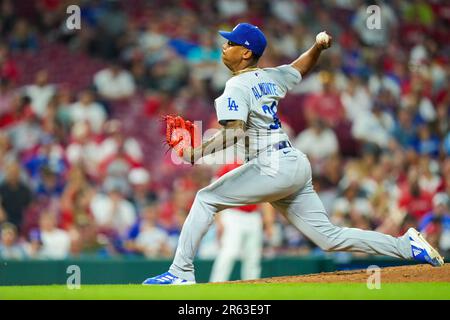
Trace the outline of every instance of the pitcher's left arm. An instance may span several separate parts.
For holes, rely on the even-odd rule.
[[[204,141],[201,145],[195,148],[188,147],[183,150],[183,158],[184,160],[193,164],[199,159],[203,157],[225,149],[232,145],[236,144],[245,134],[246,129],[246,125],[244,121],[240,120],[230,120],[225,122],[224,121],[222,128],[215,134],[209,138]]]

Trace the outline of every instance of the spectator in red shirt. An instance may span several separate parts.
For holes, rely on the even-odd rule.
[[[9,50],[7,46],[3,44],[0,44],[0,79],[5,79],[13,83],[16,83],[19,78],[19,71],[15,62],[9,55]]]
[[[120,152],[125,153],[127,157],[131,159],[134,162],[139,163],[143,161],[143,152],[140,145],[136,139],[125,134],[122,123],[118,120],[115,119],[105,122],[104,127],[104,131],[105,135],[104,140],[101,141],[99,156],[103,160],[107,158],[112,157]]]
[[[189,211],[195,196],[195,192],[198,190],[192,179],[188,177],[184,177],[175,180],[173,184],[173,189],[172,196],[165,202],[161,206],[161,213],[159,219],[160,219],[159,223],[168,230],[172,230],[174,233],[181,231],[182,224]],[[182,217],[182,221],[180,225],[179,218]]]
[[[334,78],[332,74],[324,71],[319,75],[323,86],[322,92],[310,95],[306,100],[304,106],[305,118],[310,124],[312,120],[319,118],[323,120],[332,128],[339,124],[344,118],[345,113],[341,101],[339,92],[335,89]]]
[[[12,89],[9,81],[5,78],[1,78],[1,75],[0,77],[0,116],[6,113],[11,111],[13,100],[14,102],[14,93]]]
[[[132,169],[140,166],[141,164],[137,162],[127,154],[125,152],[121,147],[116,154],[111,155],[101,162],[99,166],[100,177],[113,176],[122,178],[127,183],[128,174]]]
[[[28,119],[34,118],[34,114],[31,108],[31,101],[29,97],[25,96],[20,96],[16,95],[18,96],[14,96],[11,106],[11,110],[8,112],[6,112],[2,115],[0,115],[0,129],[5,129],[16,124],[18,124]]]
[[[91,200],[95,194],[95,190],[90,185],[87,180],[86,174],[83,170],[81,166],[75,166],[68,172],[68,181],[61,198],[61,202],[60,206],[61,214],[60,224],[61,228],[69,232],[72,236],[71,254],[77,255],[83,252],[96,251],[100,246],[97,235],[97,228],[90,207]]]
[[[409,174],[408,181],[400,196],[399,201],[399,207],[404,210],[418,222],[424,215],[432,209],[432,202],[433,194],[421,189],[420,187],[418,178],[415,170],[411,170]]]

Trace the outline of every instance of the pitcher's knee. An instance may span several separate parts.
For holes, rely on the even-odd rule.
[[[214,201],[214,196],[210,191],[205,188],[199,190],[196,195],[193,206],[200,207],[203,212],[213,215],[218,212],[217,206],[215,202]]]
[[[198,191],[196,195],[195,200],[204,204],[214,204],[214,194],[206,188],[203,188]]]
[[[322,250],[330,252],[333,251],[338,251],[336,250],[340,245],[340,235],[343,229],[330,223],[322,226],[316,229],[320,234],[315,242]]]
[[[205,202],[208,197],[208,193],[205,189],[201,189],[196,193],[195,200],[195,201],[204,202]]]
[[[324,251],[329,251],[327,252],[335,251],[335,250],[337,246],[337,241],[335,237],[329,236],[322,234],[322,235],[318,241],[316,241],[316,244]]]
[[[328,240],[321,240],[323,241],[319,241],[316,243],[319,247],[321,249],[324,251],[329,251],[327,252],[333,251],[334,246],[332,242]]]

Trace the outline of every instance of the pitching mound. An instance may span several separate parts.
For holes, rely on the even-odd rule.
[[[446,264],[442,267],[438,268],[427,265],[419,265],[381,268],[381,280],[385,283],[408,282],[450,282],[450,264]],[[317,283],[333,283],[344,282],[348,283],[361,282],[366,282],[369,275],[365,269],[361,270],[343,271],[297,276],[276,277],[247,281],[235,281],[232,283]]]

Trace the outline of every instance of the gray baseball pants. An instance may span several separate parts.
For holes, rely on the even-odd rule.
[[[224,175],[213,183],[198,192],[189,214],[183,226],[174,259],[169,271],[180,278],[195,282],[194,266],[193,262],[201,240],[214,220],[215,214],[227,208],[265,202],[269,202],[281,213],[302,233],[322,249],[326,251],[347,251],[390,256],[399,258],[408,259],[412,258],[409,240],[407,236],[397,238],[377,232],[351,228],[344,228],[336,226],[331,223],[322,203],[313,188],[311,167],[306,155],[294,148],[287,148],[276,151],[269,151],[264,155],[254,159],[234,170]]]

